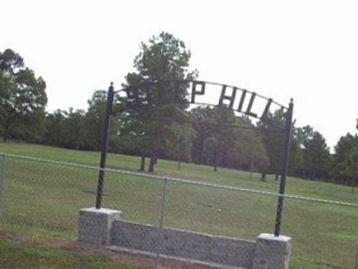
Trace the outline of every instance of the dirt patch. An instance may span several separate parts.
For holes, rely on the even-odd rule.
[[[10,239],[17,240],[17,235],[15,233],[4,231],[0,231],[0,237]]]
[[[94,255],[103,254],[107,256],[110,261],[117,262],[121,262],[136,266],[148,268],[155,268],[156,263],[156,259],[145,255],[129,253],[126,252],[110,250],[103,247],[96,247],[74,241],[67,240],[55,238],[41,237],[35,237],[21,236],[11,232],[4,231],[0,231],[0,237],[28,244],[35,243],[45,247],[62,249],[68,251],[89,255]],[[190,268],[195,269],[206,269],[213,268],[208,266],[200,265],[195,265],[190,263],[178,262],[160,259],[157,268],[164,269],[186,269]]]

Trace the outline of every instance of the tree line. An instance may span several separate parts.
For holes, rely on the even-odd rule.
[[[134,71],[127,74],[123,86],[127,90],[126,95],[117,94],[115,98],[114,115],[111,120],[109,148],[111,152],[135,155],[141,157],[137,169],[144,170],[147,166],[149,172],[154,172],[158,159],[166,159],[177,160],[179,170],[182,162],[191,162],[213,166],[214,172],[223,167],[260,172],[264,181],[267,174],[274,174],[278,178],[282,167],[283,149],[283,133],[275,131],[272,126],[260,121],[254,123],[246,116],[238,116],[231,110],[223,106],[211,107],[190,107],[187,98],[187,88],[185,84],[175,88],[175,93],[169,84],[164,87],[152,87],[151,92],[152,101],[148,103],[146,90],[131,86],[147,81],[189,80],[198,78],[198,71],[189,69],[190,52],[182,41],[167,33],[162,33],[141,44],[140,52],[134,59]],[[46,112],[47,97],[45,91],[46,85],[45,81],[24,64],[22,57],[11,49],[0,52],[0,132],[4,142],[11,139],[81,150],[99,150],[107,97],[106,91],[96,90],[88,101],[88,107],[84,110],[69,109]],[[310,179],[353,185],[358,184],[358,135],[348,134],[341,137],[331,154],[323,135],[310,126],[298,127],[294,123],[290,150],[289,175]],[[278,110],[268,115],[271,121],[283,126],[285,119],[284,110]]]

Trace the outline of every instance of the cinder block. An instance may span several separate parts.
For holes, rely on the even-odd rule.
[[[153,225],[143,224],[122,220],[113,222],[111,244],[127,248],[132,249],[150,252],[156,252],[160,243],[159,233],[159,229]]]
[[[256,245],[256,241],[244,240],[240,239],[221,236],[213,236],[212,240],[209,259],[211,262],[245,268],[251,268],[252,261],[254,254]]]
[[[78,241],[89,244],[100,245],[106,245],[110,243],[111,231],[114,220],[120,220],[121,215],[121,211],[102,208],[101,209],[91,208],[85,208],[80,210],[79,217],[79,224]]]
[[[289,269],[289,261],[291,250],[292,238],[285,236],[275,236],[271,234],[261,234],[258,238],[256,243],[256,247],[254,256],[252,269]]]
[[[209,259],[212,236],[203,233],[199,233],[191,231],[187,231],[178,229],[170,229],[168,228],[163,230],[163,239],[161,249],[162,252],[167,255],[184,258],[198,260],[206,261]]]

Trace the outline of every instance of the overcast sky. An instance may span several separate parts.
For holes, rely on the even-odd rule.
[[[192,53],[191,66],[199,70],[199,79],[236,85],[272,98],[286,105],[291,97],[296,101],[294,115],[299,126],[310,125],[322,132],[331,148],[343,134],[355,131],[355,120],[358,116],[358,1],[302,1],[237,1],[186,1],[182,0],[174,1],[165,0],[137,1],[104,0],[100,1],[78,0],[39,1],[33,0],[0,0],[0,51],[10,47],[24,57],[25,63],[47,81],[48,109],[87,108],[87,101],[95,89],[106,89],[112,80],[117,88],[123,81],[124,75],[131,70],[134,57],[139,51],[141,41],[145,41],[162,31],[168,31],[184,41]]]

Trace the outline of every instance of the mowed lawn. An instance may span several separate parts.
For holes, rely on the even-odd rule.
[[[51,236],[75,240],[77,235],[77,217],[80,208],[94,206],[97,175],[97,170],[77,167],[71,167],[10,157],[6,161],[6,168],[2,204],[1,229],[27,235]],[[273,196],[269,196],[231,190],[173,182],[169,182],[168,191],[168,203],[165,213],[164,226],[250,239],[254,239],[262,232],[273,232],[277,198]],[[309,268],[317,269],[332,268],[352,268],[353,258],[358,242],[358,208],[296,200],[286,198],[282,232],[293,238],[293,254],[290,268],[298,269]],[[154,224],[158,224],[159,220],[163,186],[163,181],[147,177],[110,172],[106,173],[103,207],[121,209],[125,219]],[[156,168],[156,174],[172,176],[198,181],[259,190],[276,192],[279,184],[272,176],[265,182],[261,182],[259,174],[254,173],[250,179],[250,173],[229,169],[221,169],[216,173],[208,166],[183,163],[179,171],[175,162],[160,160]],[[69,150],[51,147],[24,144],[0,143],[0,152],[23,155],[82,164],[98,165],[99,153]],[[358,204],[358,189],[355,194],[350,187],[295,178],[288,178],[286,193],[322,199],[336,200]],[[139,157],[109,154],[107,167],[135,171],[139,165]]]
[[[53,247],[48,248],[36,243],[25,243],[3,238],[0,238],[0,268],[5,269],[65,269],[63,268],[80,269],[144,269],[149,267],[143,267],[131,266],[124,263],[113,262],[108,256],[103,253],[89,253],[76,251],[72,251]]]

